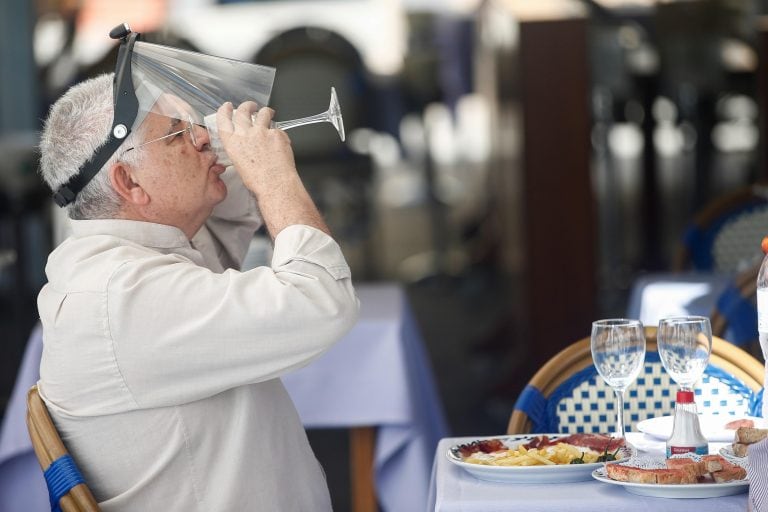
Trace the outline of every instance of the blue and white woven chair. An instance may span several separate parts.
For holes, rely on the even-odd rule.
[[[509,434],[530,433],[607,433],[615,430],[615,403],[613,391],[602,379],[593,364],[589,336],[565,348],[546,363],[533,377],[516,402],[507,429]],[[764,370],[763,364],[746,352],[721,338],[713,337],[712,353],[709,364],[695,390],[699,413],[726,415],[737,417],[760,415],[762,405]],[[635,383],[627,389],[625,404],[626,430],[633,431],[638,422],[651,417],[673,414],[676,385],[664,369],[656,349],[656,327],[646,327],[647,352],[644,367]]]
[[[43,471],[49,491],[52,512],[99,512],[99,506],[63,443],[59,435],[44,403],[40,397],[36,386],[32,386],[27,395],[27,425],[35,453]]]

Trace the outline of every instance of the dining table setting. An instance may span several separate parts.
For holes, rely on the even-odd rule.
[[[657,345],[662,364],[674,383],[675,408],[673,413],[653,415],[628,427],[624,423],[623,396],[642,370],[646,347],[643,325],[639,320],[609,319],[592,322],[591,349],[593,364],[602,379],[614,392],[614,397],[605,396],[615,414],[616,426],[611,433],[578,428],[556,432],[537,432],[487,436],[465,436],[440,439],[434,455],[427,509],[436,512],[555,511],[649,511],[658,512],[688,510],[722,512],[747,510],[749,485],[749,446],[768,437],[768,420],[762,417],[736,416],[723,411],[697,412],[694,391],[709,361],[712,344],[711,327],[707,318],[699,316],[681,316],[661,319],[657,335]]]

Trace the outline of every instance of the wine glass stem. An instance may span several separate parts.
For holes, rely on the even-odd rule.
[[[279,129],[286,130],[291,128],[308,124],[319,123],[324,122],[328,122],[327,112],[323,113],[301,118],[292,120],[278,121],[274,123],[274,127]]]
[[[614,389],[614,391],[616,398],[617,409],[616,414],[617,414],[616,427],[616,436],[623,438],[625,437],[624,419],[624,389]]]

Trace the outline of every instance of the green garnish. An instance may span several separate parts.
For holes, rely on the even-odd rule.
[[[572,459],[569,464],[585,464],[584,457],[584,452],[581,452],[581,456],[577,458]]]
[[[606,445],[604,452],[597,458],[597,462],[602,462],[613,461],[617,460],[617,455],[621,448],[621,447],[617,448],[615,452],[611,453],[608,453],[608,446]]]

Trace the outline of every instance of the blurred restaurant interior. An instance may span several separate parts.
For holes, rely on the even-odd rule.
[[[421,335],[451,435],[487,435],[504,433],[517,396],[539,367],[566,345],[588,335],[593,319],[628,315],[634,285],[643,277],[670,272],[721,272],[733,277],[761,260],[760,240],[768,228],[747,243],[748,256],[731,265],[680,259],[685,236],[697,215],[717,200],[748,188],[768,202],[768,156],[765,131],[768,103],[768,0],[140,0],[4,0],[0,9],[0,179],[0,325],[3,355],[0,376],[0,412],[9,400],[28,339],[38,319],[35,297],[45,281],[46,256],[58,241],[55,206],[37,173],[36,140],[48,107],[74,82],[114,68],[115,48],[106,33],[123,20],[151,41],[277,67],[271,105],[281,120],[324,111],[331,85],[338,91],[348,138],[342,144],[330,124],[290,131],[300,173],[343,248],[357,283],[397,282],[404,290]],[[309,434],[322,461],[325,446],[337,446],[332,430]],[[262,234],[252,245],[254,253],[269,251]],[[346,497],[333,497],[341,511]]]

